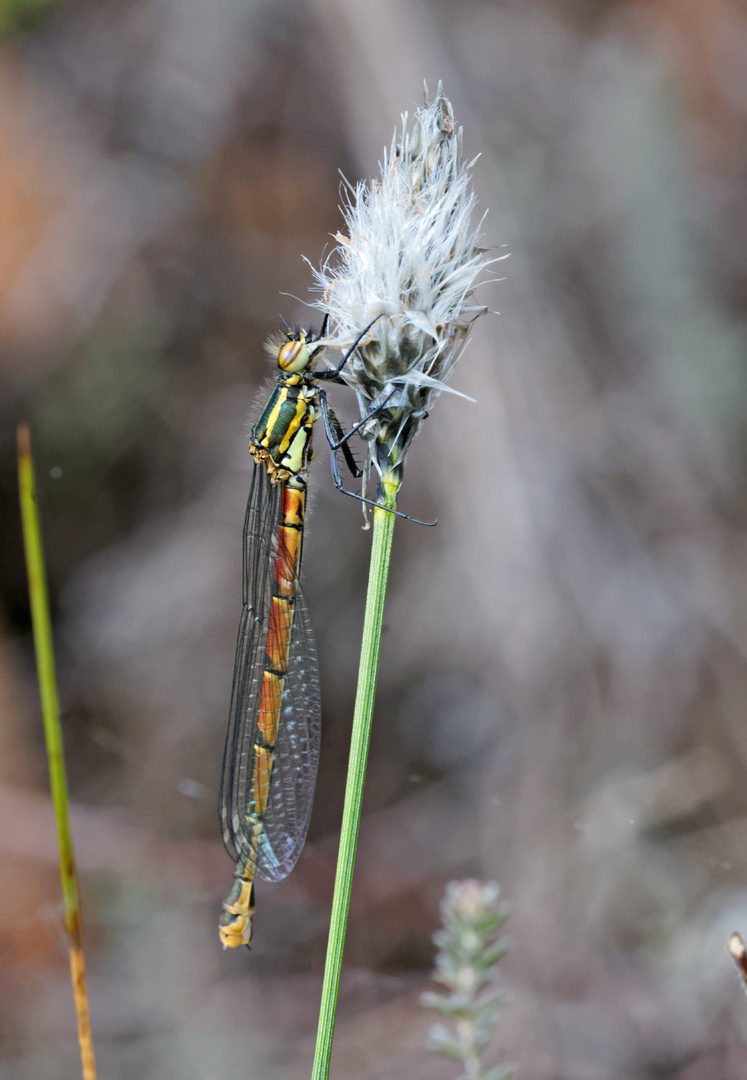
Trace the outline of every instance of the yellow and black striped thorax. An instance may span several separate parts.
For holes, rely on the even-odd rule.
[[[319,396],[314,375],[310,371],[281,375],[252,431],[250,450],[258,463],[264,463],[273,483],[281,482],[299,474],[305,473],[312,456],[312,435],[313,425],[319,415]]]
[[[253,430],[250,449],[257,462],[266,465],[272,483],[282,482],[293,476],[304,473],[312,456],[311,442],[313,425],[320,415],[318,391],[316,377],[310,367],[324,349],[316,343],[312,333],[300,330],[269,340],[267,348],[275,356],[281,372],[277,383]]]

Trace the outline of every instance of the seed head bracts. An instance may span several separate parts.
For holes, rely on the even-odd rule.
[[[386,402],[361,432],[371,447],[366,469],[374,468],[383,486],[394,493],[401,482],[406,452],[436,396],[442,391],[464,347],[472,321],[488,309],[473,302],[473,292],[493,262],[480,246],[479,225],[471,223],[475,204],[470,169],[462,160],[462,130],[455,125],[452,108],[440,85],[435,100],[416,110],[411,131],[404,113],[401,136],[395,133],[390,150],[385,152],[378,180],[346,187],[343,208],[347,232],[336,234],[337,245],[315,275],[321,295],[318,308],[329,312],[334,329],[326,344],[343,350],[351,345],[363,327],[377,319],[342,371],[342,377],[357,393],[362,417]]]

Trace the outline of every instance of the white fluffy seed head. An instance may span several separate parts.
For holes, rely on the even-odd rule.
[[[370,462],[381,477],[399,486],[406,450],[463,350],[472,321],[488,309],[472,302],[473,293],[491,262],[479,245],[479,227],[472,224],[475,199],[469,170],[462,160],[462,130],[455,125],[452,108],[439,83],[436,99],[416,111],[411,131],[405,113],[400,137],[395,133],[390,151],[385,153],[378,180],[345,188],[343,210],[347,233],[336,235],[337,245],[315,275],[321,297],[316,306],[330,315],[334,330],[325,343],[346,351],[366,325],[377,319],[344,367],[341,376],[357,392],[362,417],[387,401],[362,431],[370,446]]]

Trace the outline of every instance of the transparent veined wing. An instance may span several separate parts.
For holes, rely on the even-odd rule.
[[[291,871],[303,846],[312,807],[318,760],[321,720],[318,668],[311,624],[298,580],[302,536],[295,553],[286,553],[280,541],[285,485],[271,483],[263,465],[255,465],[247,507],[244,530],[243,575],[243,606],[237,643],[229,723],[225,747],[219,807],[224,842],[230,855],[237,860],[250,852],[258,815],[251,816],[257,805],[255,757],[265,734],[259,724],[267,721],[268,701],[260,706],[262,695],[273,685],[269,653],[273,652],[272,636],[290,635],[284,684],[269,712],[274,713],[277,725],[267,799],[261,816],[262,829],[256,861],[256,875],[267,880],[279,880]],[[283,579],[290,604],[272,597],[279,579]]]
[[[258,876],[267,880],[280,880],[292,870],[303,848],[312,810],[318,766],[321,729],[321,706],[317,657],[310,619],[301,589],[296,592],[295,612],[285,689],[282,699],[280,723],[271,785],[257,865]]]

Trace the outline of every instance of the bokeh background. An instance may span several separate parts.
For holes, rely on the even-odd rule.
[[[339,171],[352,180],[371,175],[396,123],[441,79],[463,127],[490,247],[507,244],[506,281],[481,293],[495,313],[480,320],[452,385],[477,403],[443,394],[411,452],[400,505],[420,517],[439,516],[435,530],[398,522],[366,800],[333,1063],[333,1077],[449,1079],[460,1070],[422,1050],[430,1020],[422,1011],[444,883],[468,875],[497,880],[512,905],[512,951],[500,967],[507,1000],[490,1058],[519,1061],[523,1080],[733,1080],[747,1076],[747,1003],[723,948],[732,930],[747,932],[747,499],[747,9],[737,0],[95,0],[4,0],[0,10],[1,586],[0,645],[0,1068],[1,1080],[55,1080],[79,1075],[19,529],[15,472],[15,423],[30,421],[39,471],[98,1062],[102,1078],[295,1080],[310,1073],[370,546],[357,505],[334,492],[323,451],[314,469],[304,577],[320,653],[324,715],[322,766],[307,849],[287,881],[260,889],[253,951],[221,952],[215,925],[232,870],[219,839],[215,807],[240,602],[241,528],[250,475],[247,421],[272,372],[261,343],[285,319],[306,321],[311,273],[339,227]],[[348,424],[356,412],[344,388],[335,401]]]

